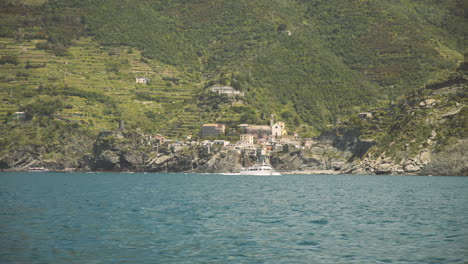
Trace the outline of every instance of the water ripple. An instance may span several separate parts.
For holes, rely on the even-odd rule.
[[[467,178],[425,177],[318,176],[292,175],[281,177],[264,177],[170,174],[42,174],[2,173],[0,189],[0,263],[184,263],[188,264],[201,263],[299,263],[337,264],[360,263],[467,263],[466,254],[468,241]]]

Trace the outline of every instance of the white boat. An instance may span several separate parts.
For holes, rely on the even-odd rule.
[[[30,172],[48,172],[49,170],[47,168],[43,167],[29,167],[28,170]]]
[[[281,176],[281,174],[275,171],[274,170],[270,165],[264,164],[256,164],[250,167],[245,167],[241,168],[240,173],[240,175],[249,175],[268,176]]]

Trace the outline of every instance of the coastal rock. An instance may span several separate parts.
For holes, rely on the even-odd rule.
[[[389,163],[383,163],[376,166],[375,171],[376,174],[388,174],[392,172],[392,165]]]
[[[468,176],[468,160],[466,157],[466,153],[468,153],[468,139],[462,139],[458,141],[458,142],[442,151],[433,154],[430,161],[427,165],[422,168],[420,173],[424,175],[431,175],[454,176]]]
[[[168,155],[164,155],[158,156],[156,160],[150,164],[153,164],[158,166],[163,164],[173,159],[174,159],[174,155],[170,154]]]
[[[167,167],[166,171],[169,172],[181,172],[192,171],[193,169],[191,156],[183,154],[181,155],[176,155],[172,156],[175,157],[167,162]]]
[[[93,155],[89,162],[90,163],[89,167],[93,170],[106,171],[139,171],[143,170],[146,163],[148,150],[154,149],[153,148],[151,140],[140,133],[132,132],[125,133],[120,131],[112,132],[106,131],[99,134],[97,139],[94,144],[93,149]]]
[[[422,101],[421,101],[419,105],[420,107],[425,108],[433,107],[437,102],[437,100],[433,99],[427,99]]]
[[[125,163],[139,165],[143,165],[144,163],[145,157],[146,156],[139,152],[124,151],[126,152],[122,152],[120,157],[120,161]]]
[[[317,155],[321,155],[325,153],[325,149],[322,147],[321,147],[315,146],[317,147],[312,147],[310,150],[312,154]]]
[[[16,149],[1,157],[0,158],[0,169],[4,169],[9,170],[9,169],[16,170],[26,170],[30,167],[37,166],[43,166],[42,156],[41,154],[41,149],[37,147],[31,146],[23,146]]]
[[[337,171],[341,170],[346,163],[344,162],[346,161],[335,161],[331,163],[331,168],[336,171]]]
[[[213,155],[210,159],[196,169],[197,172],[206,173],[220,173],[239,172],[242,166],[241,161],[241,155],[240,151],[231,149],[222,149]]]
[[[282,171],[302,171],[323,170],[327,170],[327,164],[323,161],[314,157],[307,157],[304,152],[296,151],[291,153],[275,153],[271,158],[271,163],[273,167],[277,170]]]
[[[428,164],[431,160],[431,153],[428,151],[426,150],[422,152],[419,156],[419,163],[423,164],[424,165]]]
[[[120,162],[120,158],[118,154],[113,151],[109,150],[104,150],[94,161],[94,168],[104,170],[110,171],[118,169],[116,165]]]
[[[412,173],[417,172],[421,170],[421,167],[415,164],[411,163],[404,166],[404,171],[407,172]]]

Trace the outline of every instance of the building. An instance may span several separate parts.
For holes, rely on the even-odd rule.
[[[238,125],[240,133],[243,134],[247,134],[247,130],[249,126],[248,124],[240,124],[242,125]]]
[[[244,96],[244,92],[236,90],[233,87],[229,86],[222,86],[216,85],[212,87],[211,90],[213,93],[224,94],[228,95],[230,97],[239,96],[243,97]]]
[[[204,146],[211,146],[212,145],[212,141],[208,140],[205,140],[201,142],[201,145]]]
[[[176,143],[171,143],[167,144],[168,147],[171,151],[173,153],[183,150],[185,146],[183,145],[185,144],[178,142],[174,142]]]
[[[285,123],[283,122],[275,122],[271,127],[271,135],[276,138],[278,138],[287,135],[287,132],[285,127]]]
[[[231,143],[229,141],[223,140],[214,140],[213,143],[213,145],[216,145],[227,146]]]
[[[161,144],[164,144],[166,141],[165,137],[159,134],[155,135],[153,135],[152,138],[157,142]]]
[[[225,125],[221,124],[204,124],[201,129],[201,137],[214,137],[225,134]]]
[[[136,77],[135,79],[137,84],[149,84],[150,82],[150,78],[144,77]]]
[[[15,112],[13,115],[13,119],[20,120],[24,120],[26,117],[25,112]]]
[[[252,134],[254,137],[255,138],[260,138],[267,137],[271,135],[271,127],[266,125],[249,125],[246,129],[246,133],[248,134]]]
[[[358,114],[359,118],[363,119],[372,118],[372,113],[368,112],[363,112]]]
[[[240,143],[243,144],[247,144],[252,145],[254,142],[254,138],[252,134],[241,134],[240,137]]]

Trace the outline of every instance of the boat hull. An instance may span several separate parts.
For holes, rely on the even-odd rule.
[[[239,175],[243,175],[260,176],[281,176],[281,174],[277,172],[267,173],[254,173],[244,172],[246,173],[241,172],[240,174],[239,172]]]
[[[281,174],[273,170],[273,169],[271,166],[263,164],[257,164],[253,166],[246,168],[242,168],[240,171],[240,175],[245,175],[264,176],[281,176]]]

